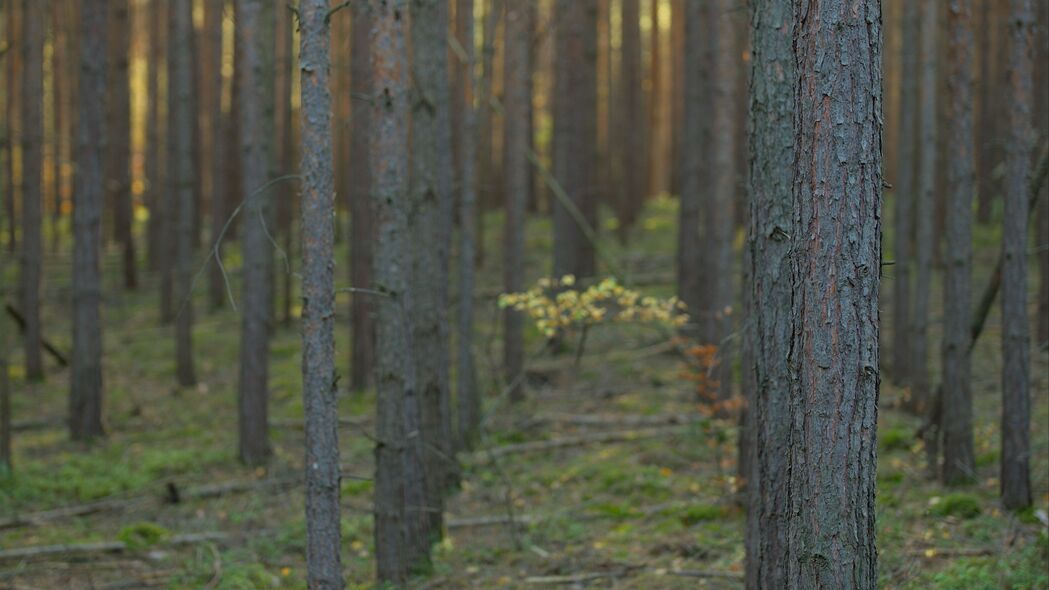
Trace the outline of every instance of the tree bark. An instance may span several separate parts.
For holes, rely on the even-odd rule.
[[[173,165],[169,171],[172,182],[171,205],[174,220],[170,221],[175,227],[175,258],[173,262],[173,283],[176,342],[176,375],[179,386],[188,387],[196,384],[193,356],[192,334],[193,310],[191,285],[192,277],[193,228],[195,200],[194,188],[196,171],[193,153],[193,135],[196,124],[194,101],[193,67],[189,60],[192,54],[185,49],[193,45],[192,0],[170,0],[171,17],[168,22],[170,29],[169,67],[170,107],[169,140],[172,152],[169,160]]]
[[[273,65],[272,42],[274,32],[273,3],[267,0],[237,0],[237,32],[243,58],[242,67],[237,72],[240,82],[240,144],[243,197],[242,242],[243,262],[242,281],[242,318],[240,344],[240,366],[238,392],[239,422],[239,455],[244,464],[255,465],[264,463],[271,454],[268,433],[268,390],[269,342],[273,304],[273,252],[266,225],[269,215],[272,187],[267,185],[270,178],[273,119]]]
[[[476,110],[474,104],[474,72],[476,64],[474,37],[474,0],[459,0],[457,11],[459,39],[466,53],[460,72],[463,96],[459,141],[460,151],[459,251],[458,264],[459,291],[458,295],[457,414],[458,450],[470,449],[478,438],[482,412],[481,401],[477,386],[473,347],[474,318],[473,303],[475,279],[474,272],[474,261],[476,250],[477,185],[476,178]]]
[[[529,191],[529,174],[527,113],[530,100],[526,80],[529,70],[530,1],[510,3],[506,10],[504,110],[504,167],[506,222],[504,237],[504,292],[512,293],[524,291],[524,241],[525,217]],[[519,378],[524,366],[523,319],[520,313],[506,308],[503,312],[503,339],[504,375],[507,383],[513,384],[510,394],[511,401],[524,400],[524,389]]]
[[[875,536],[876,423],[879,385],[878,356],[878,303],[880,266],[881,140],[882,96],[880,0],[794,1],[795,108],[794,125],[795,138],[791,277],[792,281],[789,410],[791,444],[786,469],[789,484],[784,527],[787,549],[782,560],[770,566],[786,571],[787,589],[820,588],[873,589],[877,586]]]
[[[1008,106],[1009,140],[1006,147],[1006,167],[1003,223],[1002,312],[1002,440],[1001,489],[1003,506],[1010,509],[1021,509],[1031,505],[1029,458],[1030,450],[1030,401],[1029,384],[1030,358],[1028,324],[1029,320],[1026,307],[1027,283],[1026,231],[1029,213],[1027,181],[1031,166],[1031,136],[1033,96],[1033,63],[1031,51],[1034,16],[1031,0],[1010,0],[1008,79]]]
[[[304,0],[299,6],[300,51],[299,64],[301,91],[302,187],[303,309],[302,314],[304,411],[306,422],[306,464],[307,580],[309,588],[319,590],[341,590],[343,586],[340,553],[340,471],[338,437],[337,380],[334,359],[335,290],[334,283],[334,229],[335,211],[329,81],[330,68],[328,2],[324,0]]]
[[[137,270],[135,264],[135,246],[132,228],[133,218],[131,189],[130,152],[130,103],[129,68],[130,33],[128,0],[109,0],[110,16],[108,41],[109,63],[108,111],[107,115],[109,131],[106,168],[108,203],[113,207],[114,239],[121,246],[123,278],[124,287],[130,291],[137,287]]]
[[[1035,245],[1039,268],[1039,285],[1036,341],[1041,348],[1049,350],[1049,198],[1043,198],[1037,214],[1038,224],[1035,234]],[[1042,1],[1037,5],[1038,15],[1036,46],[1038,50],[1035,72],[1036,110],[1040,137],[1049,138],[1049,3]],[[1048,194],[1049,188],[1042,188]]]
[[[909,328],[911,323],[911,266],[914,253],[912,245],[914,227],[915,177],[919,98],[918,78],[920,13],[920,1],[904,3],[900,112],[897,151],[897,177],[894,190],[894,273],[891,376],[898,385],[909,385],[911,376],[910,363],[912,356]]]
[[[227,220],[227,197],[228,183],[226,177],[227,135],[228,123],[223,113],[222,103],[224,84],[224,77],[222,73],[223,49],[224,0],[205,0],[204,34],[208,40],[206,55],[207,63],[203,69],[205,74],[210,77],[206,108],[209,114],[209,126],[212,131],[208,148],[211,154],[210,161],[205,164],[211,168],[209,192],[210,233],[209,238],[213,250],[220,247],[216,242]],[[220,309],[225,305],[227,294],[222,270],[215,261],[211,261],[208,274],[208,302],[211,309]]]
[[[146,138],[146,159],[147,205],[150,213],[147,228],[147,255],[149,270],[160,271],[163,256],[162,251],[161,220],[164,208],[166,180],[163,175],[166,158],[164,126],[166,120],[160,102],[165,99],[162,89],[162,72],[164,68],[165,42],[163,22],[166,14],[166,5],[164,0],[156,0],[150,4],[149,15],[149,69],[147,85],[148,104]]]
[[[371,0],[369,6],[373,95],[369,159],[373,182],[372,203],[377,226],[374,263],[377,317],[376,383],[377,395],[375,500],[375,547],[379,582],[402,585],[413,568],[427,568],[430,537],[423,452],[420,436],[420,404],[413,357],[412,335],[411,246],[409,242],[411,200],[408,155],[410,108],[410,75],[406,45],[407,1]]]
[[[23,78],[21,92],[22,189],[22,239],[20,255],[20,290],[22,310],[26,321],[24,340],[26,378],[32,380],[44,379],[41,339],[40,287],[42,274],[42,201],[43,81],[44,16],[47,10],[47,0],[22,0],[23,25],[22,39]]]
[[[617,193],[619,234],[621,240],[625,240],[626,235],[636,221],[645,193],[646,163],[643,88],[641,64],[640,0],[623,0],[620,4],[621,40],[619,78],[616,88],[617,116],[614,121],[617,163],[613,171]]]
[[[554,175],[589,225],[596,229],[596,90],[596,0],[557,0],[555,7],[557,24],[555,33],[558,55],[553,103],[554,117]],[[553,208],[554,226],[554,249],[553,272],[555,276],[573,275],[578,278],[594,276],[595,270],[595,249],[567,209],[556,201]]]
[[[712,13],[707,2],[690,2],[685,17],[685,102],[683,118],[682,176],[676,261],[677,265],[677,295],[686,304],[690,318],[689,333],[698,337],[702,310],[706,304],[705,291],[702,279],[706,261],[700,232],[701,214],[708,170],[705,139],[709,136],[710,91],[707,82],[711,80],[708,50],[710,41],[705,33],[709,28],[708,21]]]
[[[349,203],[351,222],[350,256],[352,288],[372,289],[372,262],[375,231],[370,199],[371,178],[369,168],[368,147],[370,143],[370,120],[372,106],[363,100],[351,99],[351,145],[349,163]],[[351,297],[351,388],[356,391],[363,391],[372,383],[375,366],[375,298],[366,294],[353,293]],[[370,96],[374,92],[371,84],[368,11],[359,6],[354,8],[352,21],[350,79],[352,93],[356,96]]]
[[[746,533],[746,585],[747,589],[776,589],[786,587],[786,569],[779,567],[787,557],[788,477],[786,470],[790,455],[790,401],[785,394],[791,382],[787,359],[790,351],[792,290],[790,262],[793,163],[794,159],[795,65],[792,47],[795,24],[793,13],[776,0],[758,0],[751,5],[752,47],[750,94],[750,176],[749,183],[750,221],[748,238],[751,260],[750,297],[753,303],[751,322],[753,367],[743,366],[752,375],[756,388],[752,405],[748,410],[753,425],[754,453],[748,485],[750,495]]]
[[[105,192],[102,160],[107,148],[106,103],[107,69],[106,34],[107,9],[104,2],[88,2],[81,7],[79,55],[80,64],[79,89],[81,96],[96,97],[81,104],[78,119],[75,188],[77,197],[74,201],[73,218],[74,237],[73,260],[73,344],[68,423],[72,440],[88,440],[103,435],[102,414],[103,393],[101,320],[100,315],[101,293],[100,259],[101,243],[101,218]]]
[[[292,22],[293,13],[278,1],[275,11],[276,30],[274,69],[274,169],[272,173],[274,177],[295,174],[295,146],[292,113],[293,31],[299,25]],[[281,293],[279,308],[274,309],[275,319],[287,328],[292,322],[292,301],[294,297],[293,277],[295,200],[298,192],[293,185],[286,183],[275,187],[275,230],[282,241],[283,254],[279,272],[274,277],[278,279]]]
[[[5,99],[6,97],[5,113],[7,120],[6,138],[7,154],[5,173],[6,190],[4,203],[7,219],[7,236],[6,245],[9,253],[16,253],[18,249],[16,199],[22,188],[15,181],[14,147],[19,140],[16,128],[20,119],[19,98],[20,94],[22,61],[21,39],[23,34],[21,2],[17,0],[10,0],[5,20],[6,30],[6,40],[9,45],[8,54],[5,60],[6,82]]]

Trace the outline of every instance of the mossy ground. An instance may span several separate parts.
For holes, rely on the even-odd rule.
[[[158,324],[156,285],[148,278],[136,294],[120,290],[117,252],[106,253],[105,360],[107,438],[86,448],[69,442],[62,427],[69,373],[53,368],[44,383],[25,383],[16,352],[12,363],[15,421],[50,420],[52,427],[16,432],[16,475],[0,483],[0,518],[102,499],[139,499],[124,508],[0,531],[0,548],[124,540],[134,549],[123,554],[0,563],[0,588],[305,588],[303,499],[301,486],[273,486],[212,498],[162,503],[169,481],[185,493],[200,485],[288,477],[301,472],[303,436],[298,329],[278,327],[272,343],[271,432],[275,455],[267,469],[250,470],[236,463],[235,399],[238,317],[231,309],[210,313],[198,296],[195,340],[199,387],[181,390],[174,386],[173,330]],[[595,588],[737,588],[743,563],[743,512],[737,504],[733,423],[708,422],[680,428],[676,435],[505,456],[495,466],[483,460],[464,462],[461,489],[449,499],[447,536],[435,551],[432,573],[414,586],[437,589],[545,587],[537,577],[608,574],[578,583]],[[947,491],[925,477],[924,453],[915,435],[917,420],[895,409],[906,392],[882,382],[878,504],[879,569],[883,588],[1049,588],[1049,536],[1033,511],[1013,516],[998,504],[999,323],[994,313],[972,359],[978,469],[973,485]],[[666,350],[666,332],[639,325],[595,329],[578,367],[570,355],[532,359],[527,402],[512,408],[499,399],[495,365],[500,357],[497,319],[499,216],[487,218],[487,246],[478,289],[476,355],[491,417],[485,444],[494,446],[616,428],[537,420],[537,416],[557,413],[635,416],[695,413],[696,400],[682,374],[682,359]],[[341,414],[362,424],[342,428],[340,444],[347,477],[343,484],[343,565],[351,588],[371,588],[373,565],[370,513],[373,393],[341,398]],[[653,202],[628,247],[609,244],[613,254],[647,292],[663,296],[672,293],[674,206],[666,199]],[[1033,432],[1032,476],[1037,510],[1049,510],[1049,355],[1037,350],[1032,354]],[[45,334],[63,349],[69,350],[69,256],[50,256],[45,283]],[[535,220],[528,230],[528,281],[537,279],[549,264],[549,223]],[[981,289],[996,252],[994,231],[978,229],[976,286]],[[233,535],[224,542],[174,546],[165,542],[181,534],[217,530]],[[528,523],[515,529],[501,524],[462,526],[462,519],[512,514]],[[339,372],[347,374],[349,328],[342,320],[337,335]],[[933,296],[933,343],[939,340],[939,290]],[[677,569],[728,575],[693,579],[670,574]],[[531,329],[529,346],[535,350],[541,338]],[[885,288],[882,307],[888,310],[890,289]],[[236,268],[235,247],[227,259]],[[341,294],[340,313],[349,304]]]

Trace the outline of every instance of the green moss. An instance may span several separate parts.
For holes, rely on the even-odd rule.
[[[132,550],[139,550],[147,548],[163,541],[170,536],[170,530],[151,522],[138,522],[130,525],[126,526],[118,533],[117,538],[124,543]]]
[[[680,515],[681,522],[687,526],[690,526],[700,522],[716,520],[723,517],[725,513],[724,509],[720,506],[704,504],[698,504],[689,507],[682,511]]]
[[[908,450],[914,441],[911,433],[905,429],[900,427],[892,427],[886,429],[878,434],[879,440],[879,445],[882,451],[889,452],[896,450]]]
[[[930,513],[936,516],[946,517],[947,516],[955,516],[966,519],[978,516],[981,512],[981,508],[979,500],[971,494],[961,493],[953,493],[940,498],[939,502],[934,502],[930,509]]]

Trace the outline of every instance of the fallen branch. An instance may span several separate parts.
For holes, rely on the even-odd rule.
[[[534,452],[539,452],[577,446],[584,446],[589,444],[622,442],[678,435],[687,431],[687,427],[681,426],[676,427],[594,433],[590,434],[501,446],[473,453],[469,457],[469,462],[478,463],[507,455]]]
[[[125,553],[131,550],[126,543],[118,541],[92,543],[33,546],[0,551],[0,562],[6,561],[61,557],[65,558],[95,554]],[[159,544],[163,546],[174,547],[229,539],[229,534],[221,532],[207,532],[181,535],[175,536]]]
[[[909,556],[929,559],[942,558],[965,557],[991,556],[999,553],[995,549],[989,548],[927,548],[929,549],[919,550],[909,552]]]
[[[730,572],[724,572],[704,570],[692,570],[672,569],[666,570],[666,574],[680,577],[703,578],[709,579],[714,578],[736,580],[743,580],[743,575]]]
[[[41,335],[41,344],[45,351],[49,353],[61,367],[67,367],[69,363],[65,355],[58,350],[52,343]],[[24,333],[26,329],[26,321],[23,315],[11,303],[5,303],[5,308],[8,315],[15,321],[19,328],[20,333]]]
[[[581,415],[562,413],[542,413],[535,416],[535,420],[539,422],[547,422],[586,426],[650,426],[690,424],[701,422],[704,418],[698,414],[629,415],[609,415],[595,414],[591,415],[585,414]]]

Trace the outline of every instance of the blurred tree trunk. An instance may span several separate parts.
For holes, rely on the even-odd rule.
[[[370,192],[372,185],[369,167],[368,148],[370,144],[370,118],[373,107],[366,101],[357,99],[351,101],[351,145],[349,161],[349,201],[351,224],[351,287],[362,289],[373,289],[373,274],[372,259],[375,234]],[[351,297],[351,388],[356,391],[363,391],[372,383],[375,366],[375,297],[367,294],[353,293]],[[375,93],[371,83],[368,10],[355,7],[351,24],[351,69],[350,76],[352,92],[355,96],[370,96]]]
[[[934,228],[934,206],[937,189],[938,123],[938,103],[937,94],[939,83],[937,68],[938,57],[939,2],[927,0],[922,2],[920,44],[920,122],[917,189],[914,194],[915,238],[914,246],[916,279],[911,324],[911,346],[912,358],[910,363],[912,386],[909,408],[919,415],[924,415],[931,397],[928,358],[929,301],[932,284],[932,267],[934,244],[937,240]]]
[[[333,172],[329,77],[330,68],[328,2],[324,0],[303,0],[299,5],[301,94],[302,184],[303,309],[302,314],[304,411],[306,423],[306,546],[308,587],[318,590],[342,590],[340,514],[340,470],[338,436],[337,377],[335,367],[334,327],[335,323],[334,244],[335,202]],[[290,78],[290,63],[277,61],[286,65],[284,76]],[[285,23],[289,38],[291,23]],[[286,51],[290,60],[290,43]]]
[[[845,9],[840,1],[813,3],[797,0],[793,4],[795,26],[793,40],[797,73],[792,77],[796,101],[794,119],[795,140],[791,274],[792,278],[789,405],[789,454],[786,466],[791,501],[782,533],[787,541],[786,551],[769,566],[786,572],[786,589],[831,588],[875,589],[877,585],[875,535],[876,435],[878,388],[878,298],[880,277],[881,141],[882,94],[880,0],[858,0]]]
[[[458,307],[457,404],[458,450],[471,449],[479,435],[482,407],[477,385],[473,349],[474,315],[473,308],[474,286],[474,262],[476,243],[477,196],[476,189],[476,110],[474,104],[474,74],[476,58],[474,39],[474,0],[457,0],[458,39],[466,51],[464,62],[460,66],[462,93],[459,139],[460,157],[459,165],[460,177],[458,276],[459,280]]]
[[[1043,194],[1038,212],[1038,223],[1035,235],[1035,247],[1038,254],[1040,273],[1036,340],[1042,348],[1049,348],[1049,197]],[[1039,134],[1044,140],[1049,140],[1049,2],[1042,1],[1037,5],[1038,15],[1037,37],[1035,47],[1039,48],[1035,70],[1036,109]],[[1049,185],[1042,189],[1044,193],[1049,194]]]
[[[526,79],[529,73],[529,38],[531,10],[530,1],[509,3],[506,10],[504,112],[504,166],[506,221],[504,234],[503,289],[507,294],[524,291],[525,216],[529,192],[528,179],[532,168],[528,158],[528,126],[527,116],[530,99]],[[507,383],[511,385],[510,396],[512,401],[521,401],[524,397],[521,374],[524,368],[523,318],[519,312],[506,308],[503,312],[503,337],[504,375]]]
[[[244,464],[255,465],[264,463],[271,454],[268,432],[268,395],[269,343],[273,303],[273,253],[266,224],[270,217],[272,186],[267,186],[270,180],[273,119],[273,40],[275,32],[274,3],[267,0],[238,0],[236,30],[243,60],[237,74],[240,79],[240,142],[243,197],[242,222],[242,318],[240,342],[240,367],[238,391],[239,423],[239,455]]]
[[[430,542],[423,451],[420,437],[407,435],[420,429],[420,403],[413,362],[411,267],[411,245],[409,218],[412,205],[409,180],[410,75],[406,42],[407,19],[403,13],[407,3],[371,0],[369,6],[373,95],[368,156],[372,175],[372,201],[375,218],[374,283],[381,295],[376,296],[377,322],[376,386],[377,390],[375,508],[375,545],[378,582],[403,585],[412,569],[427,566]]]
[[[911,268],[913,255],[914,207],[916,188],[915,177],[919,98],[918,78],[920,14],[919,10],[920,2],[910,1],[904,4],[900,111],[897,152],[897,176],[894,189],[894,265],[892,269],[895,279],[893,285],[892,357],[891,376],[898,385],[910,385],[912,353],[909,328],[911,324]]]
[[[482,66],[483,70],[478,87],[479,106],[477,163],[478,193],[480,209],[477,218],[476,256],[478,266],[482,262],[485,254],[484,225],[484,211],[494,201],[495,173],[493,162],[494,142],[494,117],[491,103],[495,93],[495,54],[496,32],[503,9],[504,0],[481,0],[485,7],[482,52]]]
[[[107,30],[107,6],[101,2],[86,2],[82,7],[79,26],[79,91],[81,95],[95,98],[79,104],[77,136],[75,191],[73,214],[74,242],[73,255],[73,347],[69,405],[69,427],[72,440],[86,440],[104,435],[102,421],[102,326],[100,314],[102,284],[100,271],[101,235],[101,218],[105,195],[103,160],[107,146],[106,112],[107,64],[106,36]]]
[[[619,237],[622,242],[636,221],[639,210],[644,199],[647,158],[645,135],[641,57],[640,13],[639,0],[621,0],[621,41],[620,62],[615,129],[617,164],[614,168],[615,186],[617,192]]]
[[[747,414],[751,420],[753,457],[748,478],[749,502],[746,531],[746,588],[784,588],[787,570],[778,567],[787,557],[788,475],[784,469],[789,459],[790,400],[783,394],[790,382],[788,359],[791,327],[789,314],[792,295],[790,260],[792,224],[792,192],[794,152],[795,64],[792,48],[795,21],[790,11],[783,10],[777,0],[759,0],[750,5],[753,43],[750,92],[749,183],[750,225],[748,229],[751,280],[748,284],[752,306],[750,318],[752,366],[744,365],[744,372],[751,374],[756,389]]]
[[[1005,41],[1002,34],[1003,9],[1007,0],[980,0],[980,13],[978,33],[979,61],[979,113],[976,139],[978,170],[977,174],[978,190],[977,222],[985,224],[990,222],[993,202],[1001,187],[1000,181],[996,178],[995,169],[1002,160],[1002,149],[1000,139],[1001,114],[996,106],[1001,104],[1002,94],[995,90],[1004,84],[1003,67],[1003,49]]]
[[[299,25],[292,22],[292,12],[284,5],[278,2],[275,9],[276,19],[274,98],[274,150],[274,177],[296,174],[294,130],[292,115],[293,29]],[[277,227],[273,229],[278,232],[282,242],[283,255],[279,271],[281,296],[279,310],[275,311],[277,317],[285,327],[290,327],[292,319],[294,243],[293,237],[296,195],[298,191],[292,183],[283,183],[275,187],[276,213]]]
[[[51,37],[52,46],[50,67],[52,74],[52,113],[53,129],[51,138],[52,152],[51,162],[52,166],[52,200],[50,220],[50,245],[52,254],[59,254],[61,247],[61,224],[64,188],[62,169],[66,156],[68,136],[65,117],[67,96],[66,88],[70,82],[66,62],[71,59],[65,23],[66,12],[69,8],[63,0],[52,0],[50,13]]]
[[[944,305],[941,398],[938,415],[931,416],[930,424],[940,424],[943,443],[943,464],[941,474],[943,484],[952,485],[971,481],[975,472],[969,354],[970,340],[969,326],[971,301],[972,241],[972,199],[975,186],[973,76],[973,43],[972,0],[951,0],[948,9],[947,110],[951,123],[946,129],[948,152],[947,163],[947,217],[945,225],[945,261],[943,301]],[[927,441],[938,435],[934,431]]]
[[[673,90],[671,100],[671,140],[672,146],[669,164],[669,190],[672,195],[680,195],[681,189],[681,174],[684,110],[684,75],[685,23],[687,19],[686,0],[672,0],[671,38],[672,70],[671,84]],[[740,110],[745,113],[745,108]]]
[[[660,123],[662,102],[664,92],[662,75],[661,36],[659,18],[660,0],[649,0],[649,55],[648,74],[650,83],[647,103],[645,105],[647,112],[647,124],[644,129],[645,136],[646,180],[645,188],[641,203],[648,195],[658,195],[662,180],[663,166],[661,160],[661,127]]]
[[[234,23],[234,33],[232,41],[233,51],[233,70],[229,81],[231,98],[229,105],[229,111],[226,116],[226,151],[223,159],[227,186],[225,202],[226,206],[225,216],[228,220],[228,226],[224,239],[229,240],[236,238],[241,223],[240,219],[233,219],[232,214],[242,203],[248,189],[244,186],[243,161],[242,163],[241,113],[243,97],[241,70],[245,67],[244,56],[244,41],[236,32],[237,15],[240,8],[239,0],[228,0]]]
[[[130,127],[131,121],[129,75],[130,30],[128,0],[110,0],[109,4],[108,69],[107,133],[106,176],[107,202],[113,209],[113,238],[121,247],[122,254],[123,284],[126,289],[132,290],[137,287],[137,275],[135,263],[135,244],[132,230],[133,216],[131,188],[131,176]]]
[[[206,61],[202,69],[205,75],[209,77],[209,92],[203,100],[208,114],[211,139],[206,146],[211,155],[210,161],[204,163],[210,170],[209,202],[210,224],[210,239],[212,250],[220,247],[217,241],[227,220],[227,191],[230,183],[226,177],[226,157],[228,153],[227,140],[228,122],[224,115],[222,106],[224,83],[224,77],[222,73],[223,47],[224,0],[205,0],[204,31],[201,37],[207,41],[203,57]],[[222,270],[215,261],[209,261],[208,300],[212,310],[224,307],[226,299],[225,281]]]
[[[452,175],[450,101],[448,81],[448,0],[414,0],[411,5],[411,58],[416,106],[412,108],[411,133],[411,192],[412,208],[411,225],[413,306],[411,307],[416,375],[421,406],[421,431],[427,482],[427,504],[431,540],[439,539],[443,533],[443,497],[453,470],[452,459],[451,419],[449,411],[448,298],[447,288],[452,226]],[[521,31],[527,43],[528,28]],[[521,122],[527,124],[526,115]]]
[[[175,33],[171,25],[179,0],[163,0],[166,12],[161,25],[165,30],[166,49],[165,67],[166,124],[164,139],[166,147],[165,158],[166,164],[164,172],[165,184],[159,220],[160,254],[161,322],[166,325],[174,322],[176,313],[175,268],[178,254],[177,249],[178,232],[177,223],[179,212],[179,183],[184,179],[180,178],[178,143],[180,135],[179,124],[190,125],[189,113],[184,121],[174,119],[180,111],[178,82],[174,77],[178,61],[188,59],[184,54],[187,50],[178,44]],[[186,188],[192,192],[192,184]]]
[[[3,321],[0,325],[0,478],[6,477],[12,470],[11,421],[10,390],[8,367],[8,338],[9,324]],[[10,126],[9,120],[5,117],[0,122],[0,155],[3,159],[0,163],[0,203],[8,197],[10,188],[8,170],[6,163],[9,153],[8,135]],[[0,12],[0,30],[5,36],[5,54],[11,50],[5,26],[10,18],[9,2],[0,2]],[[0,292],[6,292],[6,258],[0,261]],[[9,101],[10,90],[6,87],[2,91],[5,107],[4,113],[6,116],[6,105]],[[2,228],[6,211],[0,206],[0,228]]]
[[[192,0],[170,0],[171,15],[168,24],[170,28],[169,69],[170,92],[169,143],[171,151],[169,158],[172,165],[169,169],[172,190],[170,195],[173,218],[169,223],[174,225],[175,257],[173,264],[173,292],[175,296],[176,350],[176,373],[179,386],[188,387],[196,384],[193,356],[192,334],[193,310],[191,285],[192,277],[193,227],[195,203],[194,189],[196,173],[193,145],[193,135],[197,127],[194,106],[194,68],[190,61],[194,52],[185,50],[193,45]]]
[[[1029,458],[1030,452],[1030,408],[1029,385],[1030,359],[1027,306],[1027,268],[1028,178],[1031,168],[1031,137],[1033,97],[1033,81],[1032,38],[1034,27],[1032,0],[1010,0],[1008,79],[1009,88],[1007,106],[1009,129],[1009,140],[1006,145],[1006,166],[1002,248],[1003,254],[1001,308],[1002,312],[1002,442],[1001,487],[1003,505],[1009,509],[1021,509],[1031,505]]]
[[[163,175],[166,158],[164,125],[167,120],[161,103],[165,98],[163,81],[165,67],[164,63],[166,38],[164,23],[166,11],[165,0],[153,0],[149,10],[149,48],[147,92],[148,107],[146,129],[146,154],[147,206],[150,212],[147,228],[147,255],[149,269],[153,271],[161,270],[163,244],[161,230],[164,207],[166,180]]]
[[[596,15],[596,0],[556,0],[556,38],[558,57],[553,105],[554,113],[554,175],[587,224],[596,231],[596,158]],[[582,278],[593,276],[595,272],[595,250],[571,213],[559,200],[554,202],[554,249],[553,272],[556,277],[571,275]]]
[[[22,29],[22,19],[21,0],[8,0],[7,12],[5,17],[7,50],[5,58],[5,112],[7,124],[5,139],[7,151],[7,159],[5,163],[5,179],[4,204],[7,220],[7,249],[10,254],[18,251],[17,217],[16,200],[22,188],[15,181],[15,147],[19,142],[18,130],[20,115],[19,99],[21,83]]]
[[[23,72],[21,104],[22,176],[22,239],[20,257],[20,302],[26,323],[24,338],[26,378],[32,380],[43,379],[44,373],[41,349],[41,315],[40,288],[42,276],[42,204],[43,84],[43,54],[47,0],[22,0],[23,25],[22,32]]]

